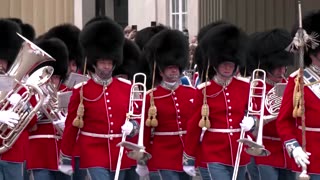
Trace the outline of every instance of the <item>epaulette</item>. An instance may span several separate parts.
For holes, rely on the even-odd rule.
[[[294,77],[298,75],[299,71],[299,69],[295,71],[290,74],[290,77]]]
[[[77,89],[85,85],[85,83],[86,85],[88,81],[84,81],[84,82],[79,83],[74,86],[74,89]]]
[[[154,88],[149,90],[145,93],[147,94],[150,94],[151,92],[156,90],[156,88]]]
[[[122,82],[130,85],[132,84],[131,81],[123,78],[118,77],[117,79]]]
[[[188,85],[182,84],[182,86],[194,89],[196,88],[190,85]]]
[[[207,84],[207,86],[211,85],[211,83],[209,80],[208,82],[204,82],[198,85],[197,84],[197,89],[200,89],[198,90],[203,89]]]
[[[235,76],[234,78],[240,81],[247,82],[245,83],[250,83],[250,81],[251,77],[245,77],[239,76]]]

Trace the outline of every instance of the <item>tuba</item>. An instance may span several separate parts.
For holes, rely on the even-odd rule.
[[[15,82],[13,90],[6,92],[4,91],[0,92],[0,105],[2,111],[6,110],[16,112],[20,117],[20,119],[13,129],[5,124],[1,123],[0,126],[0,137],[2,140],[0,147],[0,154],[4,153],[11,148],[37,112],[40,108],[44,100],[44,97],[39,87],[39,83],[45,81],[51,77],[53,71],[48,70],[49,73],[41,78],[41,81],[32,81],[22,82],[22,78],[26,76],[30,72],[38,65],[46,61],[53,61],[53,58],[31,42],[19,34],[18,34],[21,38],[25,40],[15,61],[9,70],[7,74],[8,75],[14,78]],[[33,108],[30,104],[31,97],[37,94],[40,100]],[[16,102],[12,103],[12,96],[19,96]],[[21,96],[17,94],[25,89]],[[37,70],[42,72],[45,68]]]
[[[21,82],[23,78],[24,77],[28,74],[36,67],[40,64],[45,62],[48,61],[53,61],[54,59],[48,54],[40,48],[30,41],[21,35],[17,33],[17,35],[21,37],[24,41],[16,58],[14,62],[11,66],[7,73],[4,75],[14,78],[15,82],[14,83],[14,89],[18,88],[20,86],[18,82]],[[0,104],[6,97],[8,93],[8,91],[1,91],[0,94]]]

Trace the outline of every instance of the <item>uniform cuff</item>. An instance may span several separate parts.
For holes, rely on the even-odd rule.
[[[60,165],[71,165],[72,159],[72,157],[64,154],[60,151],[60,155],[59,160]]]
[[[300,147],[300,145],[296,139],[290,139],[292,140],[287,140],[289,141],[284,142],[287,152],[290,157],[292,157],[292,153],[295,148]]]
[[[139,123],[135,120],[129,120],[129,123],[130,121],[133,125],[133,129],[129,135],[127,136],[130,137],[128,138],[133,137],[139,133],[139,129],[140,127]]]
[[[195,166],[195,158],[186,154],[187,153],[183,152],[183,165],[186,166]]]

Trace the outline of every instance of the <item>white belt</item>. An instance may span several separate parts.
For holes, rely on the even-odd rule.
[[[276,141],[280,141],[280,138],[277,138],[269,136],[263,136],[263,139],[266,139]]]
[[[179,135],[187,134],[186,133],[186,131],[176,131],[174,132],[154,132],[154,135],[163,136]]]
[[[56,135],[33,135],[29,136],[29,139],[61,139],[61,137]]]
[[[225,133],[230,133],[241,132],[241,129],[240,128],[234,129],[227,129],[213,128],[209,128],[206,130],[210,132]]]
[[[316,128],[306,127],[305,128],[306,131],[315,132],[320,132],[320,128]],[[302,126],[297,127],[302,130]]]
[[[111,138],[117,138],[122,137],[122,134],[100,134],[88,132],[81,131],[81,134],[87,136],[101,138],[108,138],[106,139]]]

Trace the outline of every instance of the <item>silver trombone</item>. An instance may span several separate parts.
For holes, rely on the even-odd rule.
[[[137,119],[140,119],[140,126],[139,131],[138,144],[133,143],[128,141],[126,141],[126,136],[127,135],[123,134],[121,142],[116,145],[121,147],[120,148],[115,175],[115,180],[117,180],[119,177],[120,170],[122,157],[123,155],[124,147],[133,151],[131,151],[127,153],[128,157],[132,159],[139,160],[147,160],[151,158],[151,155],[145,151],[145,147],[143,143],[144,125],[145,108],[146,96],[146,75],[142,73],[136,73],[133,78],[133,84],[131,88],[130,97],[129,107],[129,111],[126,116],[126,121]],[[142,76],[143,78],[143,83],[139,82],[137,82],[137,76]],[[142,111],[137,111],[136,108],[137,108],[137,104],[138,104],[142,103],[141,110]]]
[[[257,140],[256,142],[251,139],[245,138],[245,132],[242,128],[241,130],[240,139],[238,140],[239,144],[238,146],[236,159],[234,168],[232,180],[236,180],[238,172],[240,161],[243,144],[244,144],[250,147],[245,149],[245,151],[249,154],[255,156],[266,156],[270,155],[270,151],[267,150],[262,143],[263,129],[263,121],[265,104],[266,83],[265,85],[266,74],[264,70],[260,69],[257,69],[253,71],[252,75],[252,79],[250,83],[249,97],[248,102],[247,114],[246,115],[247,117],[252,116],[260,116],[259,121]],[[261,100],[260,109],[255,108],[255,106],[254,99],[258,99],[258,98]]]

